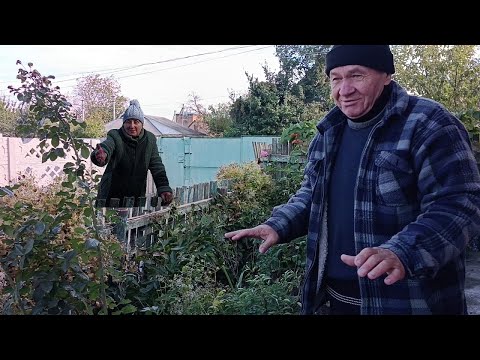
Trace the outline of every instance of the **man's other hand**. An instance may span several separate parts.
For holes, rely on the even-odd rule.
[[[162,206],[166,206],[170,204],[173,200],[173,194],[170,192],[164,192],[160,194],[160,196],[162,200],[161,204]]]

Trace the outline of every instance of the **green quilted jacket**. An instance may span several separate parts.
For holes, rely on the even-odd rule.
[[[106,140],[99,144],[107,154],[107,167],[101,179],[97,196],[97,200],[106,199],[106,206],[109,206],[111,198],[119,198],[122,206],[124,197],[135,197],[135,206],[138,206],[138,197],[144,197],[146,191],[147,171],[150,170],[156,186],[158,195],[164,192],[173,192],[169,185],[169,181],[156,144],[156,137],[150,132],[144,129],[136,140],[130,136],[121,128],[119,129],[113,129],[108,132]],[[95,149],[90,156],[93,163],[100,167],[95,157]]]

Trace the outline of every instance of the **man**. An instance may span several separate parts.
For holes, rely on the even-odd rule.
[[[106,140],[98,145],[91,155],[91,159],[94,164],[101,166],[108,164],[100,182],[97,200],[106,199],[106,206],[110,206],[110,199],[115,198],[121,199],[120,205],[125,205],[125,197],[135,197],[135,206],[139,206],[138,198],[145,196],[146,189],[147,171],[150,170],[156,186],[158,195],[162,198],[162,205],[169,205],[173,199],[173,193],[168,180],[165,169],[158,151],[155,135],[143,128],[144,120],[144,115],[137,100],[132,100],[123,115],[123,126],[119,129],[113,129],[108,132]]]
[[[326,73],[330,80],[331,93],[336,105],[317,126],[318,132],[310,145],[301,188],[286,204],[276,208],[266,222],[256,227],[226,233],[225,237],[237,240],[247,236],[264,240],[258,249],[262,253],[275,244],[286,242],[307,234],[307,251],[306,270],[302,294],[302,314],[324,313],[326,308],[332,314],[467,314],[464,290],[465,278],[465,251],[467,242],[480,233],[480,176],[470,145],[468,134],[463,125],[439,103],[409,94],[390,77],[395,72],[392,54],[388,45],[335,45],[326,56]]]

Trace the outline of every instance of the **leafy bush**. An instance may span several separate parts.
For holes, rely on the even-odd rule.
[[[280,139],[281,142],[286,143],[290,143],[292,150],[290,154],[294,156],[302,155],[306,155],[310,142],[313,138],[316,133],[316,125],[319,120],[312,120],[308,121],[303,121],[289,126],[283,130]]]

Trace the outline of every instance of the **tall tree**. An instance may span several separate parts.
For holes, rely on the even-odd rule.
[[[209,133],[214,136],[227,136],[232,133],[232,127],[233,121],[230,114],[231,104],[223,103],[216,106],[210,105],[204,119],[207,125],[208,125]]]
[[[202,104],[202,100],[200,96],[194,92],[193,92],[189,94],[189,100],[187,101],[186,108],[187,111],[203,116],[206,115],[207,111],[203,105]]]
[[[81,136],[96,137],[104,135],[104,125],[120,115],[126,108],[128,99],[121,95],[121,87],[117,80],[112,76],[103,79],[99,74],[92,74],[77,80],[77,84],[73,91],[73,98],[72,103],[74,104],[78,119],[86,122],[87,126],[85,130],[75,135]]]
[[[277,90],[276,85],[269,82],[262,82],[252,76],[247,75],[249,83],[249,93],[245,96],[240,96],[232,105],[230,114],[233,120],[232,136],[249,135],[276,135],[281,133],[281,130],[287,123],[286,119],[281,117],[280,108],[280,101],[281,95]]]
[[[280,45],[276,47],[276,54],[279,60],[280,65],[280,69],[276,76],[275,81],[279,90],[284,93],[290,93],[298,97],[305,103],[315,103],[320,106],[322,111],[326,111],[332,107],[333,103],[330,97],[330,89],[328,80],[325,74],[325,58],[326,54],[330,49],[332,45]]]
[[[264,70],[266,81],[261,82],[246,73],[249,83],[249,90],[247,95],[239,97],[233,102],[230,114],[233,121],[231,135],[279,135],[286,126],[304,121],[319,120],[324,112],[331,108],[333,104],[330,98],[330,90],[327,78],[324,73],[325,65],[325,54],[331,46],[310,46],[296,45],[288,46],[276,46],[277,55],[280,63],[280,70],[276,73],[264,66]]]
[[[472,45],[397,45],[391,47],[395,57],[396,74],[394,78],[409,91],[417,95],[428,97],[441,103],[454,113],[461,113],[471,109],[478,109],[480,102],[480,64],[477,54],[479,47]]]

